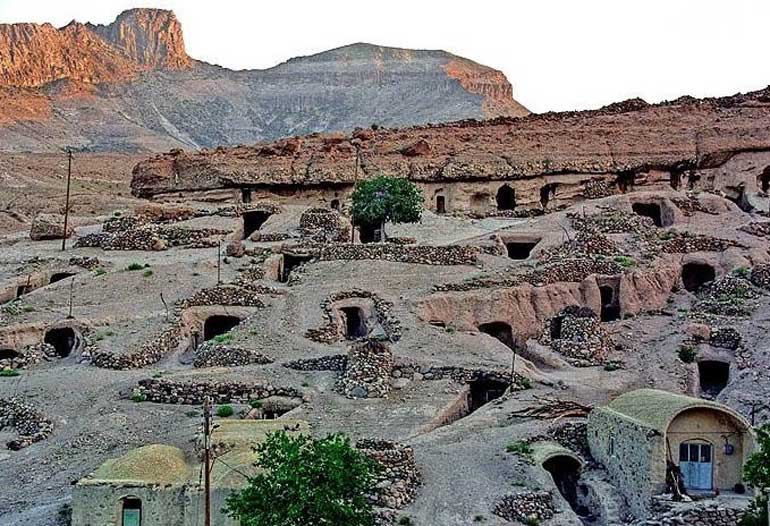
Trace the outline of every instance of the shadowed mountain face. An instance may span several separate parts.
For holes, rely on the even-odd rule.
[[[247,143],[321,131],[344,131],[372,125],[399,126],[473,118],[527,115],[527,110],[512,98],[512,88],[503,73],[443,51],[420,51],[356,44],[311,56],[295,58],[268,70],[233,71],[193,60],[185,52],[181,27],[171,11],[136,9],[121,14],[114,23],[107,26],[73,23],[63,28],[32,24],[0,25],[0,149],[7,151],[49,151],[66,146],[93,151],[157,151],[175,148],[198,148]]]

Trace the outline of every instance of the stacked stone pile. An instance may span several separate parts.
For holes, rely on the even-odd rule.
[[[196,368],[225,366],[226,367],[243,366],[253,364],[258,364],[262,365],[274,362],[271,358],[255,350],[232,345],[217,344],[215,341],[211,340],[204,343],[196,350],[193,363]]]
[[[752,269],[750,277],[751,282],[756,286],[766,290],[770,290],[770,264],[758,264],[760,265],[755,265]]]
[[[421,476],[415,460],[414,450],[408,446],[387,441],[371,439],[363,439],[356,442],[356,447],[367,456],[382,466],[383,470],[376,485],[377,494],[373,496],[375,505],[386,508],[395,509],[401,509],[414,500],[421,481]]]
[[[641,236],[650,233],[654,228],[654,223],[652,218],[641,216],[637,214],[629,213],[611,208],[607,208],[602,210],[598,213],[586,216],[574,213],[568,214],[574,229],[579,231],[594,232],[605,234],[618,234],[629,233]]]
[[[303,399],[302,393],[296,389],[289,387],[279,387],[267,384],[261,384],[240,382],[212,381],[177,381],[165,379],[146,379],[140,381],[138,387],[134,389],[134,395],[144,400],[157,403],[196,405],[202,404],[206,396],[211,396],[215,404],[234,403],[244,404],[254,400],[260,400],[277,396]]]
[[[176,349],[179,344],[181,336],[181,329],[177,321],[170,327],[165,329],[156,336],[141,346],[138,350],[121,354],[108,351],[91,351],[91,364],[97,367],[118,370],[125,370],[145,367],[157,363],[166,354]]]
[[[707,236],[699,235],[695,235],[685,232],[667,232],[668,238],[661,241],[659,249],[666,253],[674,253],[711,252],[721,252],[729,248],[742,246],[735,242],[735,241]]]
[[[742,338],[739,332],[735,329],[731,327],[726,327],[722,328],[711,328],[709,342],[711,346],[716,347],[723,348],[735,351],[742,345]]]
[[[680,209],[685,216],[690,217],[696,212],[707,213],[707,214],[716,215],[716,213],[711,211],[702,205],[695,195],[689,192],[685,198],[674,197],[670,200]]]
[[[702,526],[735,526],[739,524],[745,512],[743,509],[725,506],[712,501],[703,503],[696,502],[684,504],[679,504],[667,510],[660,510],[651,517],[630,523],[631,526],[679,526],[683,525]]]
[[[441,380],[448,379],[461,384],[481,380],[492,380],[506,383],[510,383],[511,377],[510,370],[502,370],[504,369],[493,370],[478,368],[469,368],[457,366],[446,366],[422,365],[410,360],[400,361],[394,365],[391,374],[392,378],[404,378],[414,380]]]
[[[590,179],[585,185],[583,191],[583,197],[586,199],[596,199],[610,196],[615,194],[615,192],[606,180],[598,179]]]
[[[12,450],[20,450],[51,435],[53,431],[53,422],[43,414],[30,405],[16,398],[0,398],[0,430],[7,428],[14,428],[19,437],[10,441],[5,445]]]
[[[693,309],[696,314],[710,314],[724,316],[750,316],[755,308],[755,300],[762,294],[754,288],[749,280],[736,274],[729,274],[703,286],[697,293],[698,300]]]
[[[586,230],[582,230],[577,233],[575,238],[556,247],[543,250],[538,257],[542,262],[558,262],[566,258],[574,257],[578,254],[587,255],[597,255],[610,256],[619,255],[620,251],[615,243],[602,234],[594,231]]]
[[[355,244],[343,243],[311,247],[313,251],[317,253],[317,258],[322,261],[345,260],[384,260],[404,263],[434,265],[472,265],[476,263],[480,251],[478,247],[453,245],[441,246],[417,245],[401,245],[388,243]]]
[[[290,239],[291,235],[289,233],[281,232],[262,232],[257,229],[250,237],[251,240],[257,242],[275,242],[284,241]]]
[[[148,229],[133,229],[114,233],[105,232],[90,234],[78,238],[75,244],[76,248],[92,247],[107,250],[128,250],[151,251],[161,251],[167,249],[166,245],[156,232]]]
[[[493,511],[494,514],[508,521],[516,521],[531,524],[552,518],[555,512],[552,494],[548,491],[524,491],[518,493],[507,495],[501,498],[495,505]]]
[[[112,218],[105,223],[103,232],[85,235],[79,238],[76,243],[76,247],[96,247],[105,250],[126,250],[161,251],[171,247],[205,248],[215,246],[219,241],[213,237],[227,235],[228,231],[213,229],[189,229],[172,226],[163,227],[153,224],[143,224],[138,218],[130,217]]]
[[[140,228],[148,222],[135,216],[114,216],[107,219],[103,224],[102,228],[104,232],[111,233],[116,233]]]
[[[374,338],[397,342],[401,337],[401,325],[399,320],[395,317],[393,304],[372,292],[359,289],[353,289],[345,291],[335,292],[328,297],[320,304],[327,322],[323,327],[307,330],[305,336],[309,339],[321,343],[332,343],[341,340],[342,329],[339,325],[339,321],[335,313],[334,304],[345,299],[356,298],[367,298],[372,300],[377,321],[383,329],[383,335]]]
[[[284,363],[284,367],[291,369],[303,371],[332,371],[341,372],[346,368],[347,360],[347,355],[338,354],[314,358],[300,359]]]
[[[87,270],[92,271],[98,268],[101,264],[100,260],[96,257],[82,256],[74,256],[70,258],[69,263],[70,266],[77,266],[83,268]]]
[[[323,208],[312,208],[302,213],[300,219],[300,235],[304,238],[308,239],[316,243],[325,243],[342,242],[350,240],[351,234],[351,230],[350,223],[345,220],[337,211]]]
[[[615,346],[610,336],[603,328],[599,319],[591,309],[572,306],[565,308],[556,316],[547,322],[539,340],[541,344],[549,346],[555,351],[565,356],[568,362],[575,366],[584,367],[598,365],[605,363],[609,354],[614,350]]]
[[[47,343],[40,343],[25,347],[17,354],[19,355],[10,358],[0,359],[0,370],[7,369],[22,369],[46,361],[52,360],[58,358],[59,356],[54,347]]]
[[[196,306],[212,306],[217,305],[232,306],[255,307],[260,308],[265,306],[256,292],[247,288],[231,285],[220,285],[218,286],[199,290],[189,298],[178,302],[177,306],[178,310]]]
[[[345,369],[338,381],[337,388],[343,395],[349,398],[381,398],[386,397],[390,390],[390,382],[393,365],[393,355],[388,346],[381,342],[372,340],[366,340],[352,345],[349,351]]]
[[[157,230],[159,237],[165,242],[168,247],[205,248],[216,247],[221,237],[229,234],[229,231],[218,229],[189,229],[178,227],[165,227]]]
[[[587,424],[585,420],[573,421],[560,422],[553,425],[548,429],[548,433],[551,438],[564,447],[574,452],[578,453],[585,459],[591,459],[590,449],[588,444],[587,433]]]
[[[739,228],[739,230],[758,237],[770,237],[770,222],[752,222]]]

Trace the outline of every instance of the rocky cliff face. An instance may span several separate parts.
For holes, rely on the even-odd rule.
[[[191,149],[249,143],[314,132],[349,131],[356,127],[383,126],[405,126],[470,118],[525,115],[529,112],[512,98],[512,86],[501,72],[443,51],[409,50],[358,43],[311,56],[292,59],[269,70],[232,71],[190,59],[185,51],[181,27],[172,12],[160,10],[134,9],[122,14],[107,26],[73,23],[59,30],[49,25],[21,24],[0,26],[0,99],[7,102],[5,109],[0,108],[0,149],[7,151],[48,151],[64,146],[93,151],[160,151],[179,147]]]

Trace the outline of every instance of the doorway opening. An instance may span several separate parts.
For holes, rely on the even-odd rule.
[[[545,470],[549,472],[559,492],[569,504],[572,509],[580,516],[587,516],[589,513],[585,506],[580,504],[578,496],[578,482],[580,477],[581,463],[573,457],[566,455],[556,455],[547,459],[542,465]]]
[[[122,500],[121,511],[121,526],[142,526],[142,504],[140,499],[131,497],[127,497]]]
[[[248,211],[242,213],[243,223],[243,239],[248,239],[254,232],[258,231],[272,214],[270,212],[260,211]]]
[[[441,195],[437,195],[436,198],[436,213],[439,214],[445,214],[446,212],[446,201],[445,196]]]
[[[497,207],[498,210],[514,210],[516,206],[515,191],[512,187],[507,184],[504,184],[498,189],[496,197]]]
[[[13,349],[2,348],[0,351],[0,361],[5,360],[12,360],[20,357],[20,353]]]
[[[767,194],[770,190],[770,165],[764,169],[764,170],[758,177],[757,184],[759,188],[762,192]]]
[[[711,444],[702,442],[684,442],[680,444],[679,459],[679,466],[683,476],[685,488],[690,490],[703,491],[709,491],[713,489],[713,448]]]
[[[486,404],[503,396],[510,384],[499,380],[483,379],[478,379],[468,383],[469,387],[468,400],[468,414],[471,414]]]
[[[67,357],[75,350],[77,343],[77,336],[74,330],[68,327],[49,329],[45,334],[44,338],[44,342],[53,346],[58,356],[63,358]]]
[[[670,185],[672,189],[677,190],[680,188],[681,184],[681,180],[682,172],[678,171],[675,170],[670,173]]]
[[[619,292],[620,278],[609,278],[601,280],[597,280],[599,287],[601,303],[600,321],[607,322],[618,320],[621,314],[620,310]]]
[[[505,243],[508,257],[514,260],[525,260],[529,258],[533,249],[539,244],[539,240],[534,241],[511,241]]]
[[[682,266],[682,279],[685,289],[690,292],[695,292],[700,289],[703,285],[714,280],[716,276],[716,273],[714,267],[708,264],[691,262]]]
[[[626,193],[633,190],[635,182],[635,172],[622,172],[616,175],[616,184],[618,188],[621,193]]]
[[[339,211],[340,209],[340,200],[338,199],[332,199],[330,203],[330,208],[333,210]]]
[[[652,218],[655,226],[660,227],[665,226],[663,220],[661,206],[656,203],[646,203],[638,202],[632,204],[632,209],[635,214],[646,217]]]
[[[700,387],[703,394],[711,397],[715,397],[728,385],[730,374],[730,364],[727,362],[712,360],[705,360],[698,363],[698,370]]]
[[[478,326],[478,330],[483,333],[493,337],[514,351],[515,347],[515,342],[511,325],[505,322],[496,321],[496,322],[485,323]]]
[[[49,280],[49,284],[53,284],[57,282],[62,281],[68,278],[72,277],[76,275],[75,273],[62,272],[60,273],[56,273],[51,276]]]
[[[221,315],[213,315],[206,319],[204,323],[203,336],[204,341],[210,340],[216,337],[227,333],[241,323],[241,319],[235,316]]]
[[[252,199],[252,193],[251,189],[246,188],[242,188],[241,193],[242,203],[246,204],[251,203]]]
[[[283,255],[281,272],[279,281],[284,283],[288,282],[292,270],[304,263],[311,260],[313,256],[307,255],[298,255],[285,253]]]
[[[542,207],[546,208],[551,199],[555,196],[557,191],[558,183],[549,183],[544,185],[540,189],[540,202]]]
[[[366,318],[362,309],[358,307],[343,307],[340,309],[344,324],[345,338],[349,340],[356,340],[367,336],[369,332],[366,322]]]
[[[27,294],[33,290],[34,290],[34,288],[30,286],[24,285],[20,286],[17,286],[16,293],[16,298],[19,298]]]
[[[361,224],[359,227],[359,236],[361,243],[372,243],[381,241],[381,229],[377,226],[369,225],[365,224]]]

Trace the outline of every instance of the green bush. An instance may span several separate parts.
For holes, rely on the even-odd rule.
[[[539,518],[535,516],[531,516],[526,518],[523,522],[526,526],[540,526],[541,522]]]
[[[604,370],[610,372],[618,370],[622,368],[622,364],[620,362],[616,361],[610,361],[604,364]]]
[[[232,416],[234,414],[234,410],[232,406],[228,405],[220,405],[222,406],[218,406],[216,411],[216,415],[223,418]]]
[[[127,271],[136,271],[144,269],[145,267],[143,264],[136,262],[129,264],[126,268]]]
[[[132,395],[130,399],[134,402],[139,403],[144,402],[147,400],[147,396],[143,393],[141,393],[137,392]]]
[[[215,342],[220,344],[229,343],[233,340],[233,336],[230,332],[222,334],[218,335],[216,335],[213,339]]]
[[[533,455],[533,450],[530,444],[523,441],[518,441],[510,443],[506,446],[506,452],[517,455],[524,458],[529,461],[532,461]]]
[[[693,363],[697,357],[697,349],[691,345],[685,344],[680,347],[678,351],[678,356],[681,361],[688,364]]]
[[[744,278],[745,279],[749,279],[751,274],[751,269],[747,267],[738,267],[732,271],[732,274],[738,277]]]
[[[97,268],[94,272],[94,275],[98,277],[99,276],[106,274],[106,270],[105,269],[100,267],[101,268]]]
[[[261,470],[253,477],[249,478],[247,487],[227,497],[226,512],[243,525],[280,526],[300,524],[315,525],[374,526],[374,514],[370,495],[374,494],[382,467],[351,445],[349,439],[342,435],[332,435],[318,440],[306,435],[291,436],[282,430],[268,435],[265,441],[257,446],[256,466]]]
[[[614,261],[621,265],[622,267],[627,268],[632,267],[636,265],[636,261],[632,257],[623,255],[618,255],[620,256],[615,256]]]
[[[384,239],[384,226],[386,222],[399,223],[413,223],[419,221],[422,211],[423,198],[421,190],[413,183],[406,178],[392,177],[380,175],[375,177],[361,181],[357,184],[351,197],[352,205],[351,210],[353,222],[359,225],[367,225],[371,227],[380,227]]]
[[[748,459],[744,466],[744,480],[757,490],[757,495],[740,522],[740,526],[764,526],[768,524],[767,500],[770,489],[770,425],[766,425],[756,430],[757,435],[756,440],[757,450]]]
[[[415,523],[414,522],[410,516],[404,515],[399,518],[397,524],[404,526],[411,526]]]
[[[0,377],[16,377],[20,375],[20,374],[17,370],[13,369],[4,369],[0,370]]]
[[[254,409],[258,409],[262,407],[263,403],[259,400],[250,400],[248,403],[250,407]]]
[[[149,269],[143,272],[143,277],[147,278],[152,276],[153,275],[153,271]]]

